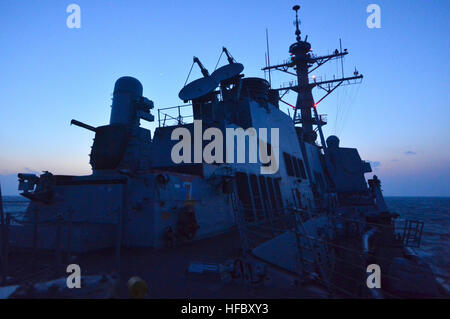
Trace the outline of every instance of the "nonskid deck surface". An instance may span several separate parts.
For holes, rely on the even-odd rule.
[[[122,248],[121,252],[119,276],[117,276],[116,249],[110,249],[73,256],[61,255],[59,267],[54,252],[36,252],[32,259],[29,252],[11,251],[7,286],[50,282],[59,278],[65,291],[63,298],[102,298],[110,293],[105,293],[100,286],[86,285],[86,290],[77,290],[73,295],[65,289],[66,268],[70,264],[78,264],[81,269],[81,278],[87,278],[87,283],[95,275],[113,275],[114,281],[114,296],[120,298],[129,298],[130,294],[127,285],[129,279],[136,276],[144,280],[148,287],[147,298],[157,299],[174,298],[205,299],[241,299],[252,298],[287,299],[330,298],[374,298],[367,289],[363,289],[366,277],[364,261],[348,241],[353,242],[357,247],[359,242],[350,237],[347,242],[341,240],[338,245],[345,245],[347,249],[335,252],[336,261],[330,286],[332,293],[328,292],[325,286],[299,276],[276,265],[253,256],[248,257],[246,262],[265,265],[265,277],[262,283],[248,283],[241,278],[227,279],[215,272],[199,274],[188,271],[191,262],[205,263],[211,265],[223,265],[240,258],[240,241],[238,232],[234,230],[215,237],[181,244],[172,248],[157,249],[143,248]],[[389,265],[393,258],[400,255],[400,246],[388,244],[381,247],[383,258],[382,269],[389,269]],[[404,298],[407,296],[388,293],[384,298]],[[36,295],[28,295],[29,298],[45,298],[49,295]],[[439,294],[441,298],[448,294]],[[282,254],[287,252],[280,251],[280,259]],[[423,285],[428,283],[421,281]]]
[[[301,286],[294,284],[296,278],[279,270],[274,271],[269,265],[265,284],[248,284],[239,279],[228,282],[221,280],[220,276],[215,274],[197,274],[189,273],[188,269],[191,262],[199,262],[223,264],[230,260],[238,259],[240,248],[239,235],[236,230],[212,238],[201,240],[171,248],[157,250],[146,248],[121,249],[120,278],[117,289],[117,298],[129,298],[127,283],[128,279],[135,276],[142,278],[147,283],[148,289],[147,298],[190,298],[199,299],[222,298],[236,299],[255,298],[285,299],[290,298],[326,298],[330,297],[322,287],[312,284]],[[81,267],[81,276],[111,274],[115,272],[115,249],[109,249],[77,256],[68,257],[64,255],[62,264],[56,270],[54,266],[44,267],[55,263],[55,254],[37,255],[32,265],[22,254],[12,254],[10,265],[10,285],[22,285],[28,282],[36,283],[68,276],[65,272],[68,264],[75,263]]]

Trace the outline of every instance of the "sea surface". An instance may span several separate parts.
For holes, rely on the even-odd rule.
[[[402,219],[420,220],[424,222],[423,234],[420,248],[414,249],[422,259],[428,263],[440,282],[450,291],[450,197],[385,197],[388,206],[391,211],[399,213]]]
[[[450,291],[450,197],[385,197],[387,204],[391,211],[399,213],[403,219],[419,220],[424,222],[424,227],[421,247],[415,250],[431,267],[433,271],[437,276],[439,281]],[[3,205],[5,213],[17,213],[24,212],[28,205],[28,200],[20,196],[3,196]]]

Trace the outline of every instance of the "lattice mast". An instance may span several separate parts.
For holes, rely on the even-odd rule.
[[[291,57],[289,61],[283,64],[267,66],[261,70],[265,71],[278,70],[293,75],[297,77],[297,82],[285,87],[278,88],[277,91],[284,91],[281,97],[290,90],[297,92],[297,100],[294,109],[294,114],[293,119],[295,124],[302,124],[303,137],[306,142],[314,143],[317,137],[317,135],[312,126],[316,124],[320,134],[322,146],[326,147],[321,128],[322,125],[326,124],[317,113],[316,107],[322,101],[338,87],[344,83],[349,84],[355,84],[364,77],[355,69],[354,76],[350,77],[344,77],[343,72],[341,78],[334,78],[330,80],[318,81],[314,78],[310,83],[309,74],[330,60],[340,58],[348,54],[347,50],[342,51],[342,45],[339,51],[337,48],[333,54],[319,57],[312,54],[311,45],[307,40],[307,35],[303,41],[301,38],[301,32],[299,26],[298,11],[301,7],[297,5],[292,8],[296,12],[295,27],[296,42],[290,46],[289,51]],[[313,87],[319,87],[327,93],[317,102],[315,102],[312,93]],[[281,98],[281,101],[289,105],[291,104],[284,102]],[[311,113],[314,112],[314,117]]]

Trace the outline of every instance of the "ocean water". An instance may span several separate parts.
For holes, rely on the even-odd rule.
[[[420,248],[415,250],[422,259],[428,263],[440,282],[450,291],[450,197],[385,197],[387,204],[391,211],[399,213],[401,218],[424,221],[424,226],[422,240]]]
[[[3,208],[5,213],[16,213],[25,212],[28,206],[29,200],[21,196],[4,196],[2,197],[3,201]]]
[[[418,254],[422,258],[429,264],[441,283],[445,285],[450,291],[450,197],[386,197],[387,204],[391,211],[399,213],[401,218],[424,221],[424,227],[421,248],[415,249]],[[24,212],[28,205],[28,200],[20,196],[3,196],[3,205],[5,213],[17,213]]]

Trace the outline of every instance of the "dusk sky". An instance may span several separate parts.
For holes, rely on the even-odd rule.
[[[213,71],[223,46],[227,47],[237,61],[244,64],[246,76],[265,77],[261,69],[265,63],[265,29],[269,31],[271,64],[279,63],[288,58],[288,47],[295,41],[292,6],[299,2],[302,36],[307,34],[315,54],[327,54],[338,48],[340,37],[350,53],[344,60],[345,75],[352,75],[355,67],[365,76],[362,84],[340,88],[318,106],[319,113],[328,114],[328,124],[324,129],[325,135],[338,134],[343,147],[357,147],[362,158],[372,162],[375,174],[379,176],[386,195],[413,196],[450,196],[450,118],[449,104],[450,0],[389,0],[217,1],[72,0],[68,1],[2,0],[0,4],[0,94],[0,179],[3,195],[17,195],[17,172],[39,172],[48,170],[55,174],[90,174],[89,155],[94,133],[68,124],[73,118],[94,126],[108,124],[113,87],[117,78],[127,75],[138,78],[144,86],[144,95],[155,102],[154,116],[157,108],[182,104],[177,95],[186,80],[194,55],[198,56],[207,68]],[[66,26],[67,6],[73,2],[81,7],[81,29],[70,29]],[[368,29],[366,7],[373,2],[381,7],[381,29]],[[313,74],[329,78],[340,73],[340,61],[331,61],[327,67],[320,68]],[[278,87],[291,78],[272,72],[272,86]],[[191,81],[201,76],[197,67],[190,76]],[[295,103],[295,95],[291,92],[285,100]],[[318,88],[314,93],[317,101],[323,94]],[[284,112],[289,107],[280,103]]]

